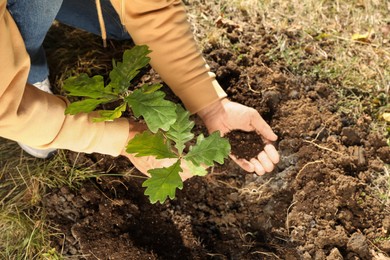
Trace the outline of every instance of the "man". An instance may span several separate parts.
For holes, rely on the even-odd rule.
[[[136,158],[124,152],[126,142],[145,127],[141,124],[122,118],[112,122],[92,123],[93,113],[73,116],[63,114],[68,102],[64,98],[50,94],[50,84],[47,79],[49,73],[42,44],[45,36],[55,18],[64,23],[102,36],[104,41],[108,38],[121,39],[132,38],[136,44],[146,44],[152,51],[150,55],[152,66],[180,99],[191,113],[198,113],[210,132],[218,130],[223,134],[235,129],[247,131],[256,131],[268,143],[259,155],[249,161],[233,159],[245,170],[261,175],[272,171],[279,158],[278,152],[272,144],[277,138],[269,126],[254,109],[229,101],[199,52],[190,29],[184,6],[180,0],[40,0],[0,0],[0,136],[19,142],[23,149],[37,157],[46,158],[54,149],[65,149],[88,153],[95,152],[117,156],[121,154],[129,158],[140,171],[146,174],[148,169],[166,165],[168,161],[145,157]],[[190,177],[189,171],[183,170],[182,179]]]

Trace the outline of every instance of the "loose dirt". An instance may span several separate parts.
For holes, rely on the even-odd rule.
[[[229,141],[231,145],[231,152],[235,157],[239,159],[243,158],[249,161],[252,158],[257,158],[257,155],[263,150],[265,145],[261,137],[255,132],[251,132],[237,131],[238,130],[230,132],[225,136]]]
[[[383,163],[390,163],[390,150],[382,136],[369,130],[370,116],[363,116],[357,119],[350,115],[337,112],[337,96],[328,82],[319,82],[312,78],[292,74],[288,66],[276,58],[272,59],[266,53],[276,45],[273,31],[267,31],[258,24],[248,23],[240,30],[226,27],[225,36],[240,48],[232,49],[210,44],[204,51],[204,55],[230,99],[257,109],[278,135],[279,139],[275,144],[281,155],[281,160],[274,172],[263,176],[245,173],[229,160],[222,166],[215,167],[207,177],[195,177],[185,182],[184,189],[177,192],[177,198],[162,204],[151,205],[143,194],[142,179],[131,177],[100,177],[86,182],[80,190],[72,190],[66,187],[52,191],[44,198],[44,207],[48,218],[63,235],[53,240],[53,244],[65,256],[72,259],[373,259],[376,253],[390,253],[389,233],[390,229],[389,209],[386,205],[387,195],[381,194],[376,182],[379,175],[383,173]],[[107,174],[129,172],[133,168],[126,159],[99,155],[76,155],[68,151],[68,158],[75,165],[81,163]],[[150,69],[143,78],[159,78]],[[303,64],[310,66],[312,57],[308,55],[303,58]],[[206,131],[200,122],[197,130]],[[133,175],[142,176],[134,170]]]

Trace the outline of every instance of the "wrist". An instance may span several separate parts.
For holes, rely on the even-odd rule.
[[[134,121],[136,120],[129,119],[128,122],[129,122],[129,126],[128,137],[126,141],[125,145],[121,153],[122,155],[127,153],[125,151],[127,145],[129,141],[135,137],[135,135],[144,131],[147,130],[147,126],[145,124]]]
[[[228,98],[224,97],[210,104],[199,111],[198,110],[197,114],[201,119],[205,119],[205,118],[210,116],[223,110],[224,104],[225,104],[231,101]]]

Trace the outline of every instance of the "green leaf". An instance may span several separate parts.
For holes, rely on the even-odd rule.
[[[158,90],[163,87],[163,85],[158,83],[150,85],[149,84],[145,84],[142,86],[141,87],[142,91],[146,94],[149,94],[154,92]]]
[[[179,174],[183,170],[180,166],[180,160],[179,160],[168,168],[164,167],[164,168],[153,169],[148,171],[152,176],[141,185],[146,188],[145,195],[148,195],[151,203],[155,203],[159,200],[162,204],[168,196],[170,199],[174,199],[175,197],[176,188],[181,189],[183,188],[183,183]]]
[[[97,99],[101,98],[112,99],[116,99],[118,95],[116,95],[104,87],[104,80],[102,76],[98,75],[91,78],[86,74],[84,73],[77,76],[71,77],[65,80],[63,88],[67,91],[69,96],[87,97]]]
[[[183,108],[179,105],[177,105],[176,109],[177,119],[173,125],[170,128],[166,134],[168,138],[175,142],[175,146],[177,149],[179,154],[181,155],[185,146],[185,143],[193,139],[194,135],[191,131],[194,126],[194,122],[189,120],[190,113]]]
[[[208,171],[202,166],[198,166],[194,165],[191,161],[187,160],[186,160],[188,168],[192,175],[199,176],[203,176],[207,175]]]
[[[183,159],[189,160],[197,166],[199,166],[203,164],[211,167],[214,163],[214,161],[220,164],[223,164],[225,158],[227,158],[230,151],[230,145],[227,139],[220,137],[219,131],[212,133],[209,137],[204,138],[203,134],[199,135],[197,139],[197,142],[195,146],[191,147],[189,153]]]
[[[170,144],[166,140],[161,132],[154,134],[149,131],[145,131],[136,135],[134,138],[130,140],[126,148],[126,153],[134,153],[136,157],[145,156],[154,156],[158,159],[169,158],[177,158],[178,156],[174,153],[171,150]]]
[[[176,120],[176,104],[170,101],[164,99],[165,93],[161,91],[156,91],[152,93],[148,94],[141,89],[137,89],[127,97],[125,99],[133,111],[134,115],[137,117],[142,116],[151,131],[155,133],[160,129],[162,129],[167,132],[171,126]]]
[[[105,103],[109,101],[108,99],[84,99],[86,100],[77,101],[70,104],[69,105],[65,110],[65,114],[69,114],[74,115],[80,113],[87,113],[93,111],[99,105]]]
[[[139,73],[139,71],[149,63],[150,59],[147,55],[151,52],[146,45],[137,45],[131,49],[124,52],[122,62],[113,63],[114,67],[109,76],[111,81],[108,86],[112,90],[117,93],[121,93],[126,92],[128,88],[132,79]]]
[[[97,122],[110,121],[121,117],[123,112],[126,110],[126,103],[123,103],[123,104],[119,106],[113,110],[100,110],[99,113],[100,117],[96,118],[93,118],[93,122]]]

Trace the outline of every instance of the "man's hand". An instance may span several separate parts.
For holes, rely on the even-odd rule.
[[[224,135],[233,130],[256,131],[263,139],[266,144],[264,148],[264,151],[260,152],[257,158],[253,158],[249,161],[242,159],[238,159],[231,155],[230,156],[240,167],[249,172],[255,172],[259,175],[262,175],[273,170],[275,165],[279,162],[279,154],[271,142],[277,140],[277,137],[269,126],[255,109],[230,101],[227,99],[223,99],[212,104],[198,112],[198,114],[205,124],[210,133],[219,130],[223,136]]]
[[[147,176],[151,175],[147,172],[151,169],[157,168],[168,167],[175,163],[177,159],[157,159],[152,156],[147,156],[137,157],[132,154],[127,153],[125,147],[120,154],[127,157],[138,170]],[[129,140],[130,141],[137,134],[147,130],[147,125],[143,124],[133,121],[130,121],[130,128],[128,141],[126,143],[126,147]],[[181,166],[183,170],[180,174],[181,179],[184,181],[192,177],[193,176],[190,171],[184,160],[183,159]]]
[[[148,156],[136,157],[132,154],[129,154],[124,151],[120,154],[128,158],[137,169],[145,175],[151,177],[147,170],[158,168],[168,167],[174,164],[177,160],[178,159],[156,159],[156,158],[152,156]],[[193,177],[184,160],[182,160],[181,167],[184,170],[179,174],[182,180],[183,181],[184,181],[192,177]]]

